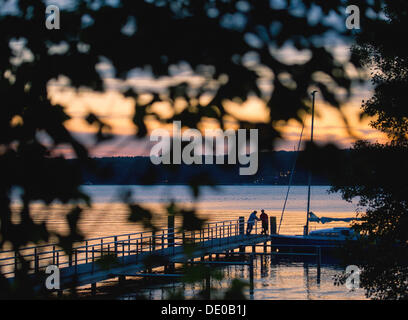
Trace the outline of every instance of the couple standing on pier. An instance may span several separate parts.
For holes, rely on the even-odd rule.
[[[268,216],[262,208],[261,213],[260,218],[259,218],[256,216],[257,212],[256,210],[252,212],[248,219],[247,224],[247,230],[246,234],[249,235],[251,232],[256,221],[262,221],[262,230],[261,234],[267,234],[268,226]]]

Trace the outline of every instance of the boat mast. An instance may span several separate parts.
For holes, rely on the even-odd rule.
[[[309,158],[309,162],[308,183],[308,189],[307,210],[307,215],[306,224],[304,228],[304,235],[308,235],[309,233],[309,221],[310,207],[311,187],[312,174],[311,169],[312,158],[310,153]],[[318,91],[314,91],[311,93],[312,97],[312,110],[311,131],[311,137],[310,142],[313,143],[314,120],[315,102],[315,95]]]

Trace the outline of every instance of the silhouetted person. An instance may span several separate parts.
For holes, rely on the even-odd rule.
[[[266,236],[268,229],[268,216],[264,211],[262,208],[261,212],[260,219],[262,222],[262,230],[261,234],[265,234]]]
[[[251,232],[255,223],[255,222],[260,220],[256,215],[257,211],[253,211],[249,217],[247,223],[247,230],[246,234],[249,235]]]

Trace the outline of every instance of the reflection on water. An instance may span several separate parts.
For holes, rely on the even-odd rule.
[[[341,268],[331,265],[322,265],[320,278],[319,280],[316,264],[312,263],[298,262],[279,262],[269,256],[262,257],[258,256],[254,270],[254,291],[251,295],[248,286],[245,291],[247,299],[262,300],[358,300],[365,299],[364,290],[358,289],[351,291],[344,286],[335,286],[333,277],[343,271]],[[142,293],[146,298],[155,300],[166,299],[183,287],[186,300],[197,297],[204,288],[204,283],[187,284],[175,283],[156,285],[142,290]],[[223,280],[212,280],[211,283],[212,290],[211,299],[222,298],[226,289],[230,286],[232,279],[241,279],[248,282],[249,274],[249,268],[246,266],[240,266],[235,265],[222,268],[224,276]],[[124,299],[134,299],[135,295],[129,294],[121,298]]]
[[[84,211],[78,226],[86,238],[123,234],[141,231],[141,226],[128,221],[129,213],[126,206],[120,202],[120,194],[130,189],[134,200],[153,210],[156,225],[164,227],[167,220],[165,206],[172,200],[186,208],[196,207],[200,216],[210,221],[237,219],[240,215],[247,217],[252,210],[265,209],[270,216],[276,216],[279,223],[286,187],[280,186],[223,186],[216,189],[204,188],[197,204],[194,203],[189,187],[182,186],[84,186],[83,190],[90,195],[93,203],[91,209],[84,206]],[[350,293],[344,286],[336,287],[332,278],[340,270],[333,266],[322,266],[320,279],[318,279],[316,265],[299,262],[285,263],[277,262],[269,256],[257,258],[254,277],[254,293],[250,297],[248,288],[246,292],[247,296],[254,299],[361,299],[365,297],[361,289]],[[342,200],[338,194],[327,194],[328,187],[312,187],[312,195],[311,210],[319,216],[337,217],[355,217],[355,206]],[[307,187],[294,186],[290,195],[280,234],[301,234],[306,216]],[[72,206],[57,204],[46,206],[39,203],[32,205],[33,218],[37,222],[45,221],[49,229],[64,233],[69,232],[65,216]],[[238,278],[248,281],[248,266],[229,266],[222,269],[225,277],[222,281],[212,281],[212,287],[216,289],[211,296],[215,298],[223,294],[223,290],[228,287],[232,279]],[[165,299],[172,291],[180,289],[181,283],[155,286],[143,291],[149,299]],[[196,296],[202,289],[203,283],[184,284],[186,298]],[[311,229],[317,229],[348,225],[339,221],[328,225],[312,224]],[[14,195],[14,211],[18,212],[20,205]],[[12,219],[18,219],[17,213]]]
[[[164,207],[172,200],[185,207],[190,208],[195,206],[190,190],[185,186],[163,186],[84,186],[83,190],[90,195],[93,203],[91,208],[84,207],[84,212],[79,222],[80,228],[87,238],[136,232],[141,230],[140,225],[129,223],[128,218],[129,213],[125,205],[120,202],[120,195],[126,190],[131,190],[134,200],[153,210],[155,223],[159,226],[165,226],[167,220]],[[216,221],[236,219],[240,216],[248,216],[251,211],[263,209],[271,216],[276,216],[279,222],[286,190],[285,186],[221,186],[216,189],[204,187],[196,207],[200,216],[210,221]],[[345,201],[337,194],[327,194],[328,187],[312,187],[312,194],[311,211],[320,216],[335,217],[355,217],[355,206]],[[293,186],[291,192],[281,228],[281,234],[301,234],[306,216],[307,187],[301,186]],[[48,207],[41,204],[33,204],[32,209],[35,221],[46,221],[49,228],[63,233],[68,231],[65,215],[69,210],[69,205],[54,204]],[[329,225],[311,224],[311,229],[345,226],[343,222],[334,222]],[[18,209],[19,205],[15,202],[14,208]]]

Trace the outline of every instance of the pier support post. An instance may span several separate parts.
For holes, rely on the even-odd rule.
[[[174,233],[175,219],[173,215],[169,215],[168,218],[168,232],[167,237],[168,247],[173,247],[174,245]]]
[[[320,284],[321,274],[321,248],[319,245],[316,249],[317,259],[317,283]]]
[[[123,285],[126,281],[126,276],[122,275],[118,277],[119,285]]]
[[[239,234],[240,236],[244,236],[245,234],[245,217],[239,217]],[[240,246],[239,248],[239,252],[242,253],[246,252],[245,251],[245,246]]]
[[[261,255],[260,258],[261,275],[261,277],[264,277],[265,276],[266,262],[266,257],[265,255]]]
[[[169,215],[168,218],[168,226],[167,243],[169,248],[174,248],[174,241],[175,237],[174,233],[175,227],[175,219],[174,215]],[[169,271],[174,272],[175,266],[175,264],[173,263],[169,263],[167,267]]]
[[[249,267],[250,292],[251,296],[254,292],[254,254],[250,254],[249,261],[250,264]]]
[[[271,216],[270,219],[270,235],[276,235],[277,231],[276,217],[275,216]],[[272,239],[270,242],[270,251],[272,254]]]
[[[243,236],[245,233],[245,217],[239,217],[239,235]]]
[[[276,217],[275,216],[271,216],[270,219],[270,235],[276,235],[277,225],[276,221]]]

